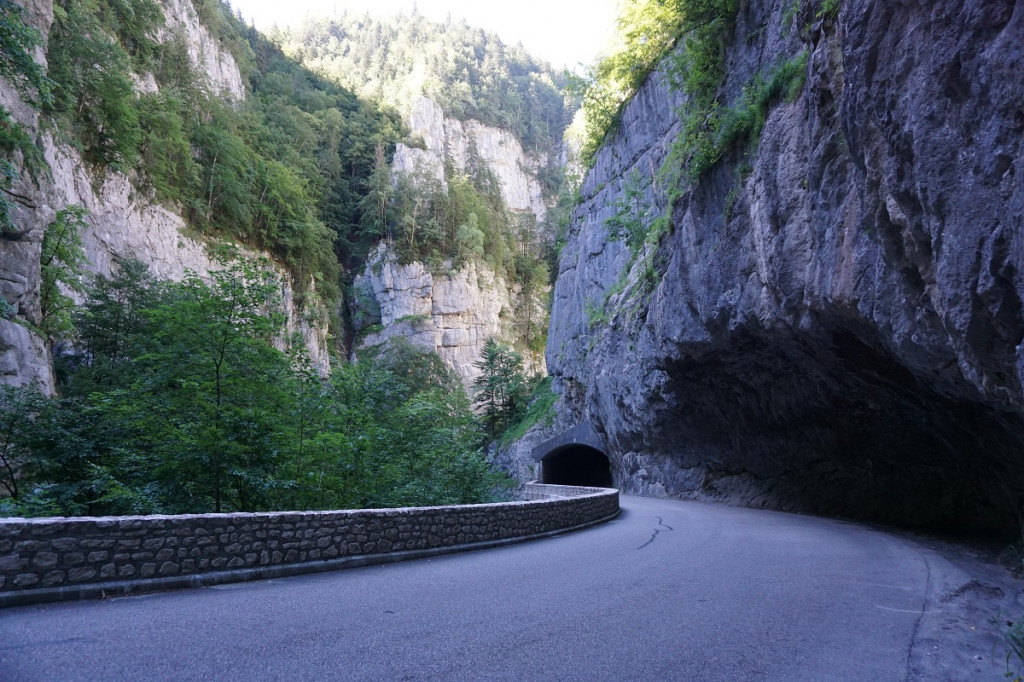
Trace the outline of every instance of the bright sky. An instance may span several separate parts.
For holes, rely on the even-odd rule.
[[[557,68],[572,68],[581,63],[590,64],[599,52],[605,49],[613,34],[618,0],[231,0],[231,6],[261,29],[298,23],[310,16],[330,16],[345,10],[383,15],[394,15],[400,12],[411,13],[414,5],[421,14],[442,22],[450,15],[453,20],[465,19],[469,24],[496,33],[508,44],[521,43],[532,55],[549,61]]]

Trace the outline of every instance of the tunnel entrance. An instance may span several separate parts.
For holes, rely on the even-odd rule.
[[[613,484],[609,460],[605,454],[597,449],[586,445],[572,444],[554,450],[542,458],[542,483],[549,484],[612,488]]]

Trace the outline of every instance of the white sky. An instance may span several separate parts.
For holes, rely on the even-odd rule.
[[[231,0],[231,6],[261,29],[267,29],[276,24],[284,26],[300,22],[308,16],[330,16],[345,9],[379,15],[394,15],[400,12],[411,13],[414,5],[422,15],[443,22],[450,13],[453,20],[465,19],[471,25],[480,27],[497,34],[508,44],[521,43],[534,56],[550,61],[555,68],[575,68],[579,63],[590,64],[599,53],[605,49],[613,34],[618,0]]]

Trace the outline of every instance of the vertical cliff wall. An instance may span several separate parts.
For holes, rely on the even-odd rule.
[[[147,264],[157,278],[179,280],[188,269],[202,275],[215,266],[203,243],[189,236],[184,219],[173,210],[150,200],[127,175],[112,170],[90,171],[75,148],[60,139],[52,130],[41,130],[37,112],[21,101],[15,88],[0,81],[0,105],[12,113],[14,120],[39,137],[41,150],[48,170],[33,181],[28,172],[21,172],[10,192],[16,198],[11,216],[16,232],[0,234],[0,293],[21,319],[32,325],[39,325],[40,250],[44,231],[60,210],[74,204],[85,208],[87,228],[82,237],[89,273],[109,275],[120,259],[135,258]],[[190,0],[166,0],[160,4],[167,20],[159,39],[183,38],[194,67],[204,76],[211,91],[231,102],[244,100],[245,92],[236,62],[201,23]],[[0,382],[16,385],[38,384],[51,393],[54,387],[51,363],[46,342],[27,327],[10,320],[0,319]],[[294,303],[290,285],[286,285],[285,297],[289,330],[302,332],[315,364],[325,373],[329,366],[326,329],[309,323]],[[53,20],[53,6],[50,0],[34,0],[24,3],[26,21],[46,39]],[[139,90],[153,92],[157,83],[149,74],[137,76]],[[45,64],[45,50],[40,50],[36,60]],[[286,272],[280,271],[284,282],[291,281]]]
[[[367,261],[364,271],[355,278],[351,305],[357,338],[353,350],[372,348],[394,338],[404,338],[420,348],[438,353],[469,387],[480,372],[475,365],[488,338],[493,337],[508,345],[515,342],[514,316],[523,314],[523,306],[530,306],[535,325],[547,326],[547,312],[539,302],[521,300],[522,289],[507,281],[484,261],[471,261],[459,267],[436,272],[419,262],[402,265],[384,243]],[[407,122],[413,137],[423,141],[422,147],[398,144],[392,166],[393,174],[429,178],[446,188],[446,165],[456,172],[470,172],[474,163],[481,164],[493,174],[506,207],[512,215],[528,216],[534,227],[544,222],[548,208],[538,173],[548,165],[547,157],[527,155],[518,139],[510,132],[471,120],[465,122],[446,117],[438,104],[425,96],[414,100]],[[545,372],[543,354],[527,352],[525,360],[530,371]],[[535,298],[546,298],[546,291]]]
[[[778,2],[744,2],[727,42],[726,101],[733,101],[756,74],[807,50],[806,82],[797,100],[773,105],[748,172],[737,172],[748,159],[735,148],[670,207],[671,229],[647,255],[656,279],[641,281],[642,258],[624,275],[629,258],[622,245],[610,240],[605,223],[632,172],[648,179],[677,131],[676,95],[659,76],[651,79],[625,108],[621,129],[599,153],[574,216],[557,283],[546,358],[569,412],[592,423],[607,438],[616,482],[626,492],[698,498],[926,525],[1014,533],[1024,501],[1024,185],[1019,174],[1024,144],[1024,6],[1011,0],[957,0],[941,3],[871,0],[842,0],[834,17],[814,2]]]

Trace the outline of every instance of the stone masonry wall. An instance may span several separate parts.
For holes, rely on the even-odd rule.
[[[585,526],[614,517],[620,511],[617,490],[532,485],[533,495],[545,499],[480,505],[315,512],[246,513],[163,516],[0,519],[0,607],[22,604],[213,584],[329,570],[346,566],[380,563],[504,544]]]

